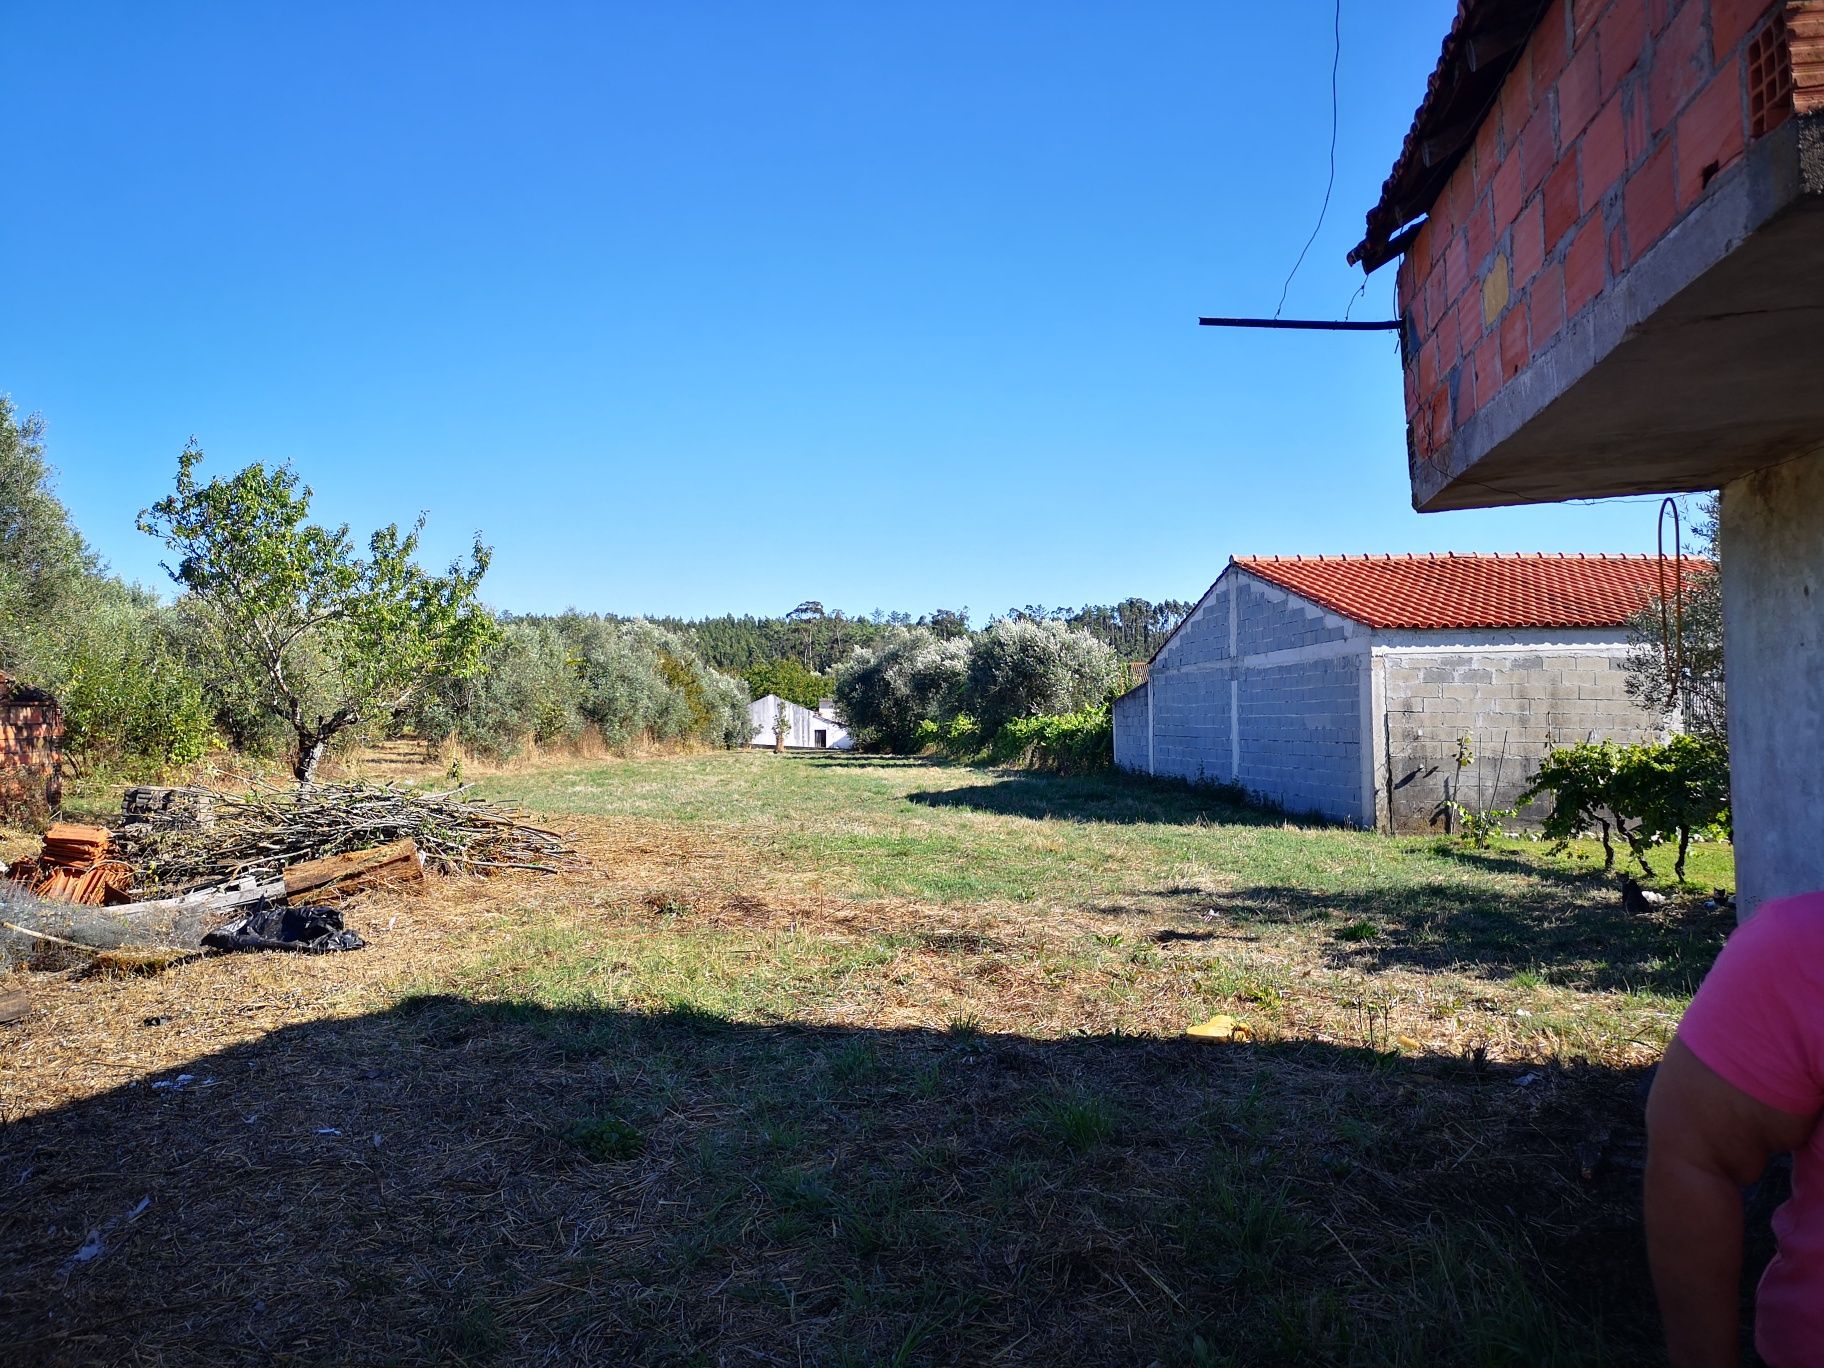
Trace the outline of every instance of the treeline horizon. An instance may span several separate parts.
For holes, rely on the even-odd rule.
[[[778,660],[793,660],[818,675],[830,675],[856,648],[873,645],[895,627],[923,627],[944,641],[986,630],[998,621],[1057,622],[1093,636],[1125,660],[1146,660],[1195,605],[1178,599],[1155,602],[1135,596],[1110,605],[1056,606],[1031,604],[991,614],[976,624],[969,608],[932,610],[922,614],[876,609],[865,615],[852,615],[811,600],[780,616],[730,613],[697,617],[568,610],[557,613],[498,612],[501,622],[644,621],[689,639],[708,666],[738,675]]]

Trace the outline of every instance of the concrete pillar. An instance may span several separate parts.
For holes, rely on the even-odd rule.
[[[1741,478],[1723,489],[1721,517],[1727,717],[1740,917],[1746,918],[1766,898],[1824,889],[1824,657],[1824,449]]]

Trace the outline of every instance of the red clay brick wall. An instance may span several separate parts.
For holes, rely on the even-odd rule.
[[[53,702],[0,702],[0,813],[41,810],[45,804],[55,805],[59,798],[63,721],[60,708]]]
[[[1694,205],[1717,173],[1740,157],[1749,142],[1800,111],[1824,106],[1824,0],[1555,0],[1399,267],[1398,294],[1418,345],[1409,351],[1405,379],[1413,461],[1424,462],[1523,368]]]

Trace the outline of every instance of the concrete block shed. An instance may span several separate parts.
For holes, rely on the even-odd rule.
[[[1664,739],[1669,719],[1634,703],[1625,690],[1626,621],[1655,591],[1661,567],[1649,556],[1445,555],[1235,558],[1152,659],[1146,682],[1116,700],[1114,721],[1116,765],[1127,770],[1204,782],[1232,783],[1289,809],[1385,830],[1415,830],[1442,824],[1449,798],[1476,809],[1511,806],[1551,746],[1598,738],[1628,743]]]

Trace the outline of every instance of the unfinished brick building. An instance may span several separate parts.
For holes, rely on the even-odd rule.
[[[1809,833],[1809,815],[1824,804],[1824,690],[1816,665],[1824,634],[1824,198],[1824,0],[1462,0],[1414,123],[1351,259],[1370,271],[1397,258],[1412,499],[1421,510],[1720,488],[1729,722],[1743,909],[1774,894],[1824,886],[1824,845]]]
[[[50,694],[20,684],[0,674],[0,815],[33,813],[57,806],[61,799],[61,771],[63,720],[60,708]]]

